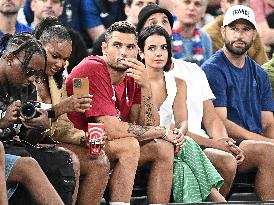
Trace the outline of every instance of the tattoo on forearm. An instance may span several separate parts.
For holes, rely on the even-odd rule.
[[[143,135],[145,133],[151,128],[147,127],[144,127],[137,125],[129,124],[128,133],[133,134],[137,137],[139,137]]]
[[[152,118],[152,105],[151,100],[152,102],[152,97],[150,96],[147,97],[143,96],[144,98],[144,103],[145,113],[145,117],[144,115],[145,119],[146,125],[151,126],[153,125]]]

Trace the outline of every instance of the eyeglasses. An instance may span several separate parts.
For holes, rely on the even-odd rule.
[[[35,82],[41,84],[45,81],[46,74],[41,70],[37,70],[33,68],[28,66],[24,66],[23,62],[16,56],[15,56],[19,62],[20,62],[22,66],[21,67],[23,74],[27,77],[29,77],[34,76],[35,78]]]

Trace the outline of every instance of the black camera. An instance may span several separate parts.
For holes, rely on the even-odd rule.
[[[24,102],[21,107],[20,110],[20,116],[27,120],[29,120],[39,116],[39,113],[37,112],[37,108],[41,108],[41,103],[37,102]]]

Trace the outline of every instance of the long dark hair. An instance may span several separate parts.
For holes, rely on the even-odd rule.
[[[44,57],[45,61],[44,70],[45,71],[47,63],[47,56],[45,51],[42,45],[34,36],[29,33],[24,32],[22,33],[12,35],[10,34],[6,34],[1,38],[0,43],[0,56],[13,55],[17,55],[21,52],[24,52],[24,57],[22,63],[22,70],[26,69],[29,63],[29,62],[34,54],[37,53],[43,57]],[[42,77],[44,76],[39,76]]]
[[[171,44],[171,40],[168,33],[167,33],[165,29],[160,26],[156,25],[157,26],[153,25],[155,26],[150,26],[141,31],[138,37],[138,45],[142,52],[144,52],[144,48],[146,39],[150,36],[154,35],[155,34],[160,36],[164,36],[167,44],[168,55],[168,59],[166,64],[164,67],[164,71],[166,71],[166,72],[170,70],[172,63],[172,55]]]
[[[44,19],[36,26],[36,28],[34,31],[34,35],[42,44],[44,46],[49,43],[55,41],[57,42],[61,40],[66,41],[72,44],[71,38],[66,28],[60,23],[56,17],[48,17]],[[64,70],[64,67],[57,72],[53,76],[58,88],[61,89],[64,79],[63,75],[62,74]],[[48,85],[48,79],[47,77],[46,82]]]

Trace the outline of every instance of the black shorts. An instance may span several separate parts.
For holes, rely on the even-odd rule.
[[[73,195],[76,183],[72,160],[68,152],[54,147],[46,148],[39,148],[30,146],[26,146],[21,143],[9,143],[4,145],[6,153],[11,154],[22,156],[30,156],[34,158],[39,164],[42,169],[66,205],[72,205],[72,195]],[[10,203],[13,204],[24,204],[17,198],[21,198],[15,193],[11,201],[15,201],[17,203]],[[24,195],[26,191],[21,191],[23,192],[22,196],[24,201],[27,195]],[[29,202],[33,199],[29,199],[25,204],[34,204]],[[20,187],[18,192],[20,193]]]

